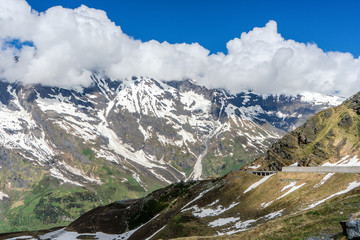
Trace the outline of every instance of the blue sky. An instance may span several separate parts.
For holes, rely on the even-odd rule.
[[[126,0],[54,0],[50,1],[38,0],[28,0],[29,4],[36,10],[41,12],[55,5],[71,8],[75,8],[82,4],[106,11],[109,18],[122,28],[123,32],[135,38],[144,41],[154,39],[161,42],[180,43],[184,42],[188,43],[197,42],[214,53],[221,51],[226,53],[226,42],[236,37],[240,37],[240,33],[249,31],[256,27],[262,27],[270,20],[275,20],[278,25],[278,32],[286,39],[292,39],[298,42],[315,43],[325,51],[351,52],[357,58],[360,54],[360,19],[359,15],[360,1],[345,0],[341,1],[330,0],[324,1],[306,1],[254,0],[249,1],[209,0],[156,0],[152,1]]]
[[[143,76],[156,78],[162,81],[192,79],[208,88],[224,88],[234,93],[249,89],[265,94],[296,94],[304,92],[316,92],[328,94],[335,94],[348,97],[360,90],[360,44],[360,19],[357,14],[360,9],[360,1],[347,0],[309,1],[250,0],[246,1],[214,0],[155,0],[151,1],[129,0],[46,0],[0,0],[0,78],[10,81],[21,81],[27,84],[37,83],[52,86],[76,88],[91,85],[90,75],[95,71],[113,79],[120,79],[131,76]],[[38,14],[30,8],[43,13]]]

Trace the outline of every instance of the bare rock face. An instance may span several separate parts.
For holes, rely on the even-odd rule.
[[[355,213],[357,214],[352,215],[348,221],[345,221],[341,222],[341,225],[343,229],[344,234],[346,235],[348,239],[360,239],[360,215],[359,213]]]
[[[358,93],[356,94],[346,101],[343,103],[345,104],[350,108],[351,108],[358,114],[360,114],[360,93]]]

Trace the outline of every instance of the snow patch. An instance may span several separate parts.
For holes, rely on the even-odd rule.
[[[345,99],[343,97],[333,96],[323,94],[314,92],[303,92],[299,95],[301,96],[301,101],[306,102],[312,103],[315,105],[320,105],[327,104],[331,106],[337,106],[341,104]]]
[[[202,192],[196,197],[191,201],[184,205],[181,210],[183,210],[180,212],[183,212],[187,210],[186,208],[185,210],[185,208],[194,202],[201,198],[208,192],[214,189],[214,187],[211,188],[206,190]]]
[[[40,162],[46,162],[53,158],[57,153],[46,139],[44,132],[37,124],[33,118],[31,113],[26,111],[20,103],[19,99],[15,91],[9,85],[8,91],[13,97],[12,102],[17,109],[18,110],[11,110],[4,105],[0,103],[0,145],[10,149],[19,149],[31,154],[34,158],[23,156],[29,160],[36,160],[39,165],[43,164]]]
[[[212,216],[217,216],[231,209],[239,204],[240,203],[233,203],[228,207],[226,208],[221,205],[217,206],[215,209],[207,208],[200,208],[196,205],[190,208],[186,209],[185,208],[182,212],[190,210],[195,210],[191,213],[195,216],[201,218]]]
[[[262,166],[260,164],[256,166],[249,166],[246,168],[251,169],[257,169]]]
[[[207,206],[209,207],[213,206],[219,202],[219,199],[216,200]]]
[[[218,232],[216,233],[220,236],[225,235],[231,235],[240,232],[245,231],[250,229],[249,227],[258,220],[248,220],[246,221],[239,221],[233,226],[229,228],[225,229],[223,229],[223,232]],[[234,230],[229,230],[232,229]]]
[[[50,175],[61,180],[65,183],[69,183],[79,186],[83,186],[83,185],[77,182],[73,181],[70,180],[63,175],[59,170],[55,168],[51,168],[50,171],[51,174]]]
[[[166,227],[166,225],[164,226],[158,230],[153,234],[149,237],[144,240],[150,240],[151,239],[160,232]]]
[[[324,184],[329,178],[335,174],[336,173],[329,173],[327,174],[326,174],[324,178],[320,181],[321,182],[317,184],[313,187],[316,188]]]
[[[328,197],[317,202],[310,205],[305,209],[303,210],[307,210],[313,208],[318,205],[336,196],[344,194],[360,186],[360,182],[355,181],[350,183],[346,189],[339,192],[331,195]]]
[[[222,230],[221,232],[217,232],[217,233],[219,236],[224,235],[231,235],[240,232],[249,230],[251,225],[252,225],[258,221],[260,220],[264,220],[267,221],[276,217],[282,216],[284,209],[277,211],[266,215],[257,219],[252,219],[244,221],[240,221],[236,222],[233,226],[223,229]],[[221,221],[218,222],[214,221],[215,222],[221,224]],[[216,227],[216,225],[213,226]]]
[[[93,177],[90,177],[84,174],[83,170],[80,170],[67,164],[66,162],[62,161],[61,163],[60,161],[60,166],[63,166],[66,170],[75,175],[79,176],[83,178],[89,182],[91,182],[99,185],[102,184],[102,181]]]
[[[181,93],[180,97],[180,101],[185,105],[185,109],[188,110],[192,111],[199,110],[203,111],[205,110],[206,112],[209,111],[211,104],[211,102],[203,97],[203,96],[196,93],[192,91],[188,91],[188,92]]]
[[[262,208],[265,208],[269,206],[275,201],[280,199],[286,196],[300,188],[304,185],[306,184],[304,182],[303,184],[296,186],[296,183],[298,182],[292,182],[290,183],[284,187],[283,188],[281,191],[282,192],[289,188],[290,188],[287,192],[282,195],[274,200],[271,201],[267,203],[263,202],[261,205]]]
[[[295,186],[297,182],[290,182],[288,185],[284,186],[282,190],[280,191],[282,192],[289,188],[291,188]]]
[[[273,218],[282,216],[282,212],[285,210],[284,209],[277,211],[266,215],[262,218],[265,218],[267,220],[273,219]]]
[[[350,158],[350,155],[347,155],[339,160],[338,162],[334,163],[330,163],[328,162],[323,164],[322,166],[341,166],[345,167],[360,166],[360,164],[358,156],[353,156],[355,157]]]
[[[280,118],[284,119],[285,118],[289,116],[289,114],[283,113],[280,111],[279,110],[276,114],[277,117]]]
[[[0,191],[0,200],[3,200],[4,198],[8,198],[10,197],[6,194]]]
[[[298,186],[292,186],[289,191],[288,191],[284,194],[275,200],[278,200],[284,197],[300,188],[304,185],[306,184],[304,183]]]
[[[271,202],[265,203],[266,202],[261,203],[261,207],[264,208],[265,208],[269,206],[273,203],[273,201],[269,201]]]
[[[274,175],[272,174],[273,175],[269,175],[264,177],[260,180],[257,182],[256,182],[249,187],[243,192],[244,194],[248,192],[257,187],[266,181],[272,176]]]
[[[233,218],[235,217],[230,217],[228,218],[220,218],[216,220],[209,223],[209,226],[212,227],[218,227],[226,225],[230,223],[235,222],[241,219],[239,218],[241,217]]]
[[[37,105],[38,105],[43,112],[52,111],[54,111],[59,114],[64,116],[69,115],[77,118],[81,120],[82,121],[93,121],[96,119],[91,118],[86,114],[80,111],[79,110],[74,104],[70,102],[69,98],[61,95],[52,96],[55,97],[50,99],[48,98],[41,98],[39,94],[38,93],[38,97],[36,100]]]

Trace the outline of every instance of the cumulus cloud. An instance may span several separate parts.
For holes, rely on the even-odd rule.
[[[179,80],[191,78],[206,86],[224,88],[233,92],[249,89],[262,93],[282,93],[291,94],[306,91],[313,91],[330,94],[340,90],[340,95],[349,96],[360,90],[360,61],[349,53],[333,52],[325,52],[313,44],[306,44],[284,39],[278,32],[276,22],[270,21],[263,27],[255,29],[227,42],[228,53],[209,54],[208,50],[196,43],[190,44],[170,44],[166,42],[161,43],[154,40],[146,42],[135,40],[126,34],[108,18],[105,12],[84,6],[74,9],[68,9],[58,6],[41,13],[34,11],[25,0],[0,0],[0,78],[11,82],[20,81],[26,84],[39,83],[46,85],[64,87],[77,87],[91,84],[90,74],[95,70],[115,79],[136,75],[153,77],[162,80]],[[21,42],[31,42],[20,47],[8,43],[16,39]],[[19,61],[14,61],[14,56],[19,56]]]

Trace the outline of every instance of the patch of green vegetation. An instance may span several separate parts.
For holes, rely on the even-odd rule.
[[[165,229],[160,233],[158,237],[161,239],[168,239],[173,237],[171,236],[184,237],[190,237],[196,235],[201,236],[212,235],[216,232],[214,230],[210,228],[205,224],[201,222],[196,220],[196,216],[195,218],[192,214],[178,214],[171,217],[168,222]]]
[[[128,190],[138,192],[146,192],[142,186],[132,177],[128,178],[127,177],[127,182],[126,180],[125,185],[128,189]]]
[[[100,205],[107,204],[116,201],[131,198],[138,198],[148,194],[133,177],[131,174],[126,172],[112,163],[102,159],[93,158],[93,162],[101,167],[94,168],[94,174],[102,179],[103,184],[99,185],[91,185],[86,187],[77,186],[61,182],[57,179],[52,177],[45,177],[32,187],[33,191],[12,191],[11,199],[18,199],[21,203],[19,206],[11,207],[10,201],[6,202],[0,206],[1,213],[0,232],[8,232],[41,229],[67,225],[84,213]],[[153,190],[163,187],[154,183]]]
[[[59,206],[54,206],[54,204],[48,199],[50,198],[40,198],[39,202],[37,204],[34,209],[34,212],[37,219],[43,224],[55,224],[58,222],[58,218],[61,217],[65,218],[71,216],[67,212],[58,205]]]
[[[203,169],[205,176],[210,177],[216,177],[223,176],[233,170],[239,169],[254,159],[255,159],[256,154],[250,154],[243,148],[242,143],[242,138],[235,138],[231,140],[230,138],[226,138],[225,140],[220,143],[223,149],[225,155],[221,155],[217,156],[215,153],[214,149],[210,149],[209,153],[206,156],[203,162]]]
[[[107,175],[110,175],[108,176],[113,175],[113,173],[110,168],[104,165],[103,167],[102,165],[102,169],[106,171]]]
[[[138,216],[132,219],[130,219],[129,224],[129,229],[134,229],[139,226],[145,222],[149,221],[151,219],[158,213],[164,209],[168,206],[168,204],[163,202],[157,201],[153,199],[146,202],[143,207],[142,210]]]
[[[87,156],[89,159],[91,161],[95,159],[95,155],[94,151],[89,148],[85,148],[87,149],[83,149],[82,154],[83,152],[83,155]]]
[[[168,227],[168,230],[171,231],[174,236],[183,237],[189,236],[188,235],[188,233],[185,227],[184,223],[188,222],[185,220],[187,220],[183,215],[179,214],[174,216],[170,219],[170,220],[167,227]]]
[[[0,228],[8,231],[31,230],[67,225],[85,211],[89,210],[95,206],[97,206],[100,200],[98,196],[94,192],[81,187],[65,184],[60,184],[59,180],[52,177],[44,177],[34,188],[32,192],[27,192],[24,197],[23,204],[8,210],[4,217],[8,220],[0,223]],[[7,227],[9,224],[11,227]]]

